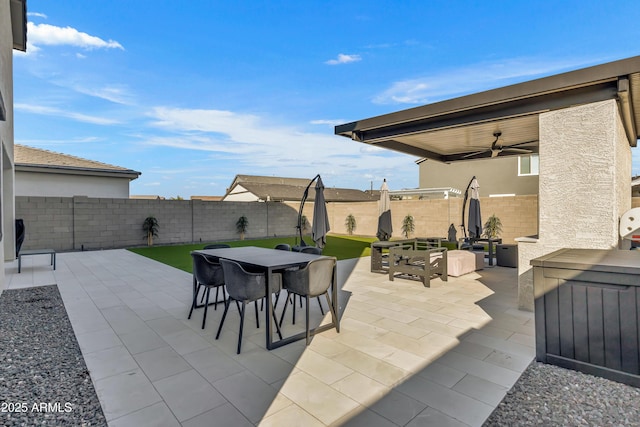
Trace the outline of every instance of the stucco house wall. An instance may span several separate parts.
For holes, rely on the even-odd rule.
[[[15,173],[15,190],[16,196],[66,197],[80,196],[84,196],[104,198],[129,198],[130,193],[129,190],[130,179],[124,178],[93,176],[70,174],[57,174],[38,172],[32,172],[17,170]]]
[[[224,197],[224,201],[241,201],[243,202],[258,201],[259,197],[254,194],[246,189],[242,185],[238,184],[231,190],[229,194]]]
[[[518,156],[513,156],[453,163],[449,164],[427,159],[419,163],[419,182],[420,188],[428,188],[451,187],[464,191],[472,177],[476,176],[483,195],[498,194],[531,195],[538,194],[538,175],[524,176],[518,176]]]
[[[13,102],[13,52],[14,42],[12,22],[11,0],[0,0],[0,92],[4,107],[5,119],[0,121],[0,161],[2,173],[0,177],[0,199],[1,203],[0,210],[0,225],[2,233],[0,240],[0,259],[6,260],[15,259],[15,240],[13,160],[14,129]],[[0,293],[5,287],[5,280],[4,267],[0,271]],[[19,2],[14,2],[14,9],[23,5]]]
[[[619,108],[615,99],[540,114],[540,182],[539,205],[539,238],[519,242],[519,305],[521,309],[534,310],[533,278],[530,260],[563,248],[611,249],[619,247],[618,219],[631,207],[631,193],[628,186],[631,181],[631,149],[619,113]]]

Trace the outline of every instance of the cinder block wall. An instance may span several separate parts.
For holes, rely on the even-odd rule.
[[[457,237],[461,238],[464,234],[461,228],[463,198],[452,198],[450,199],[413,200],[392,201],[391,206],[393,229],[393,237],[401,237],[402,223],[406,215],[411,214],[414,218],[415,230],[412,236],[431,237],[446,237],[451,223],[457,228]],[[537,195],[532,195],[522,196],[504,197],[494,198],[480,197],[483,222],[493,213],[499,217],[503,225],[503,231],[501,235],[504,243],[514,243],[517,237],[534,235],[538,233],[537,206]],[[362,203],[329,203],[328,208],[331,231],[338,234],[347,234],[345,223],[347,215],[352,214],[356,219],[356,229],[354,234],[372,236],[377,233],[378,209],[378,202],[366,202]],[[307,207],[305,203],[305,216],[307,213]],[[312,214],[312,207],[308,210]],[[467,220],[465,213],[465,225]]]
[[[160,224],[158,235],[153,241],[156,245],[239,239],[235,224],[240,215],[245,215],[250,222],[245,238],[253,238],[294,235],[297,218],[297,211],[282,203],[231,202],[168,200],[109,199],[84,197],[62,198],[39,197],[16,197],[16,217],[24,220],[27,234],[22,248],[52,248],[59,251],[107,249],[139,246],[147,244],[141,225],[146,217],[155,216]]]
[[[69,198],[49,197],[18,197],[15,200],[16,219],[23,219],[26,230],[25,239],[22,246],[23,249],[42,248],[52,248],[58,250],[71,250],[73,246],[73,230],[74,218],[73,199]]]
[[[147,216],[155,216],[160,223],[159,235],[154,240],[154,244],[169,244],[231,240],[239,238],[234,224],[242,214],[249,219],[247,239],[280,236],[294,236],[296,231],[298,203],[219,202],[195,200],[188,201],[86,198],[16,197],[16,217],[24,220],[27,233],[23,248],[52,248],[59,251],[106,249],[146,245],[142,223]],[[446,237],[449,225],[453,223],[458,231],[458,237],[463,237],[461,226],[462,198],[444,199],[391,201],[394,232],[394,237],[401,237],[402,220],[408,213],[414,217],[415,230],[412,236],[432,237],[437,236]],[[484,221],[494,212],[503,223],[503,243],[513,243],[515,238],[538,234],[537,211],[537,195],[493,198],[481,197],[481,207]],[[355,203],[328,203],[327,208],[332,234],[347,234],[345,223],[347,215],[353,214],[357,222],[356,235],[374,236],[377,232],[378,202]],[[311,224],[313,218],[313,201],[305,204],[303,213]]]

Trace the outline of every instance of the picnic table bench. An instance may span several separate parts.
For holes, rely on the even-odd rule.
[[[18,254],[18,273],[22,272],[21,271],[21,261],[23,256],[42,255],[49,254],[51,258],[50,264],[53,266],[53,270],[57,269],[56,268],[56,253],[54,249],[34,249],[30,250],[21,250]]]

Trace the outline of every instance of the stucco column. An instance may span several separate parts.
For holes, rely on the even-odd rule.
[[[618,248],[619,241],[618,226],[620,216],[631,207],[631,150],[619,114],[619,110],[615,99],[541,114],[539,120],[540,141],[539,208],[539,232],[537,240],[519,241],[519,308],[533,311],[534,302],[532,270],[530,260],[561,248],[578,248],[611,249]]]

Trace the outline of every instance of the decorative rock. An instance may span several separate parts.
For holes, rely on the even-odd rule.
[[[0,405],[0,425],[7,426],[55,425],[84,426],[107,426],[106,421],[62,300],[56,285],[22,289],[4,290],[0,296],[0,361]]]
[[[628,385],[543,363],[533,362],[527,369],[486,421],[483,426],[623,426],[640,426],[640,389]]]

